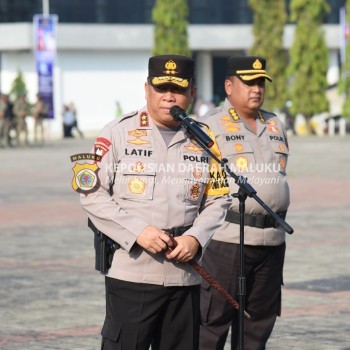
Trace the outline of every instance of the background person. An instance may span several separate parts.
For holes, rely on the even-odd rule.
[[[27,145],[29,144],[28,137],[28,128],[26,120],[28,114],[29,114],[30,110],[30,106],[28,102],[25,94],[20,94],[16,99],[14,102],[13,107],[13,113],[15,117],[16,133],[16,142],[17,146],[21,146],[21,135],[24,134],[24,144]]]
[[[64,104],[63,107],[62,111],[63,123],[63,132],[64,138],[69,138],[73,137],[72,130],[74,126],[75,122],[75,118],[74,113],[67,104]]]
[[[256,189],[259,197],[274,211],[284,218],[290,202],[286,171],[287,158],[289,153],[285,127],[276,116],[261,109],[264,99],[266,79],[272,81],[265,71],[266,63],[264,58],[253,56],[249,57],[230,57],[227,61],[225,88],[227,97],[223,105],[208,114],[204,119],[214,133],[223,157],[228,159],[228,164],[235,173],[248,178],[248,182]],[[281,294],[282,276],[285,253],[285,231],[280,227],[275,227],[275,222],[254,199],[248,197],[245,204],[245,248],[244,265],[246,281],[246,310],[250,315],[251,319],[244,319],[244,350],[260,350],[264,349],[281,309]],[[214,278],[235,298],[237,294],[240,251],[239,201],[234,201],[229,212],[231,222],[226,221],[214,235],[203,257],[203,265]],[[200,350],[223,349],[231,324],[232,326],[231,349],[237,349],[239,334],[239,313],[203,279],[201,291],[201,311]],[[229,178],[230,193],[238,193],[238,186]]]
[[[0,93],[0,147],[6,147],[7,145],[7,129],[8,129],[6,117],[7,103],[7,98],[5,94]]]
[[[44,129],[43,120],[48,117],[47,116],[48,107],[46,103],[43,100],[39,92],[36,96],[36,100],[34,104],[32,109],[32,113],[34,120],[34,142],[36,142],[40,139],[41,142],[44,142]]]
[[[175,105],[187,111],[195,96],[194,71],[194,61],[188,57],[176,55],[161,55],[149,58],[148,78],[145,84],[146,106],[108,124],[97,139],[94,148],[102,157],[98,172],[101,185],[95,192],[81,195],[81,203],[94,225],[121,246],[114,254],[113,263],[106,276],[106,317],[102,332],[102,349],[148,350],[151,343],[152,349],[173,350],[198,349],[200,276],[185,262],[194,259],[200,259],[214,231],[220,226],[231,201],[227,196],[228,188],[223,180],[224,176],[219,168],[209,173],[210,156],[186,134],[184,129],[170,114],[170,108]],[[174,232],[177,248],[173,246],[166,231]],[[109,189],[111,183],[113,188],[111,196]]]
[[[84,134],[83,133],[80,129],[78,125],[78,120],[77,116],[78,114],[76,106],[72,101],[68,106],[68,108],[72,111],[74,118],[73,127],[72,125],[72,130],[74,130],[75,129],[78,133],[80,137],[80,138],[84,138]]]

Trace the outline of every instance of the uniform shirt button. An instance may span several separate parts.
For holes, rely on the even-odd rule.
[[[127,245],[130,244],[126,241],[124,242],[126,246]]]

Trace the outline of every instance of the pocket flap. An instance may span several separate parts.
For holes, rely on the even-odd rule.
[[[273,142],[275,143],[271,143],[273,149],[275,153],[279,153],[283,154],[288,155],[289,153],[287,146],[283,143],[277,142]]]
[[[156,174],[156,164],[150,159],[144,160],[146,159],[132,158],[124,158],[126,157],[122,158],[120,164],[118,164],[118,171],[124,175],[144,175],[155,176]]]
[[[121,324],[106,318],[102,329],[101,334],[103,337],[108,339],[114,342],[116,342],[118,341],[121,330]]]
[[[248,142],[237,140],[238,141],[233,141],[227,142],[224,144],[223,151],[228,155],[238,154],[249,153],[253,153],[253,150],[251,144]]]

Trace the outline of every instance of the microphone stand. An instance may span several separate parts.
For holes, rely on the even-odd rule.
[[[293,228],[280,217],[266,204],[257,195],[256,191],[247,181],[243,176],[239,176],[232,172],[228,165],[228,160],[225,158],[221,160],[213,154],[205,143],[195,135],[191,131],[186,125],[182,124],[195,141],[223,168],[225,172],[231,176],[239,187],[238,192],[233,194],[232,196],[239,199],[240,227],[240,238],[239,277],[238,281],[239,283],[238,287],[239,305],[239,349],[244,350],[244,314],[245,306],[246,286],[246,282],[244,268],[244,224],[245,202],[246,198],[249,197],[254,198],[276,221],[288,234],[292,234],[294,232]]]

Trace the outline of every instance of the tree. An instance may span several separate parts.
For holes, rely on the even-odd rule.
[[[23,75],[22,71],[19,68],[17,71],[17,75],[12,84],[10,92],[10,96],[14,99],[21,95],[27,95],[27,90],[25,81]]]
[[[329,7],[327,0],[291,0],[290,6],[291,16],[291,20],[296,23],[295,37],[290,52],[290,61],[287,69],[287,73],[290,78],[290,97],[293,103],[290,111],[294,114],[300,113],[304,115],[307,121],[309,131],[311,131],[310,122],[310,118],[315,114],[325,112],[329,110],[329,104],[326,96],[327,80],[328,58],[328,50],[326,44],[322,27],[323,18]]]
[[[253,11],[253,24],[254,44],[250,50],[250,54],[264,57],[267,61],[267,71],[273,80],[272,84],[267,84],[265,96],[264,107],[269,110],[277,109],[281,110],[285,107],[287,86],[286,77],[287,54],[283,47],[283,38],[284,28],[287,18],[285,0],[275,0],[273,6],[271,6],[271,0],[249,0],[249,4]]]
[[[165,54],[177,54],[191,56],[191,54],[188,43],[188,38],[187,33],[189,9],[187,0],[156,0],[155,4],[152,11],[152,19],[155,24],[154,35],[154,44],[153,53],[154,55]]]
[[[344,95],[345,99],[344,101],[342,115],[348,119],[350,116],[350,45],[348,37],[344,37],[343,40],[346,40],[345,45],[345,54],[342,62],[341,69],[341,78],[339,84],[339,91]],[[344,28],[344,32],[348,33],[350,22],[350,0],[346,0],[345,7],[345,21],[344,26],[347,28]]]

